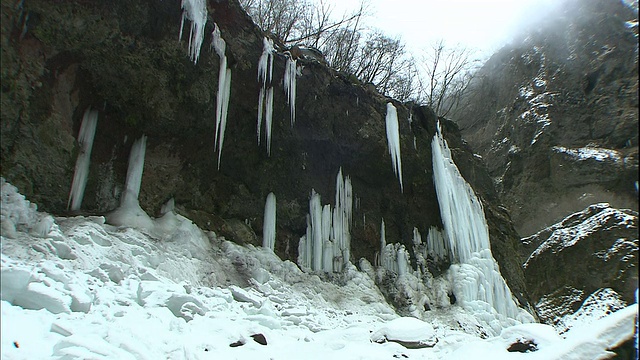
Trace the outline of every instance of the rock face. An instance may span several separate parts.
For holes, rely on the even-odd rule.
[[[296,123],[292,128],[282,82],[285,66],[284,49],[280,47],[274,62],[273,85],[275,90],[271,156],[267,155],[264,139],[258,147],[256,133],[259,87],[257,74],[264,36],[235,1],[209,0],[205,41],[196,65],[188,58],[187,41],[177,42],[181,18],[180,1],[118,0],[107,3],[35,0],[2,5],[2,175],[43,210],[56,214],[65,213],[78,147],[76,139],[84,111],[89,107],[100,112],[82,213],[104,213],[117,208],[126,177],[128,155],[132,142],[144,134],[148,139],[139,203],[151,215],[156,217],[166,201],[174,197],[177,210],[201,226],[241,243],[261,244],[264,201],[271,191],[277,196],[277,222],[275,251],[281,258],[296,260],[299,239],[305,232],[309,198],[312,188],[322,196],[322,204],[333,203],[336,176],[340,170],[351,179],[354,195],[352,235],[352,262],[362,256],[372,262],[379,248],[381,219],[385,220],[387,242],[411,244],[414,226],[424,235],[431,226],[442,228],[432,177],[431,140],[435,132],[436,117],[429,108],[408,107],[374,93],[344,74],[336,73],[315,59],[298,59]],[[505,210],[499,207],[491,178],[460,137],[457,126],[444,120],[443,130],[462,173],[483,200],[490,229],[493,253],[514,294],[525,304],[527,297],[519,258],[515,249],[518,237]],[[226,43],[226,55],[232,74],[228,119],[219,170],[214,146],[219,57],[209,46],[215,21]],[[385,133],[386,103],[392,102],[398,110],[404,190],[402,194],[392,166]]]
[[[589,0],[583,1],[569,0],[562,3],[548,21],[521,41],[505,47],[490,58],[477,75],[463,112],[457,121],[462,130],[462,135],[485,160],[492,178],[496,181],[502,199],[512,215],[517,230],[523,235],[530,235],[593,203],[608,202],[616,207],[638,209],[637,189],[638,169],[638,40],[637,13],[618,1]]]
[[[533,300],[541,308],[540,315],[543,320],[554,322],[559,318],[575,312],[588,297],[605,289],[628,305],[635,301],[635,294],[638,284],[638,213],[631,210],[618,210],[605,203],[593,205],[532,236],[522,239],[522,252],[531,254],[524,264],[525,277]]]

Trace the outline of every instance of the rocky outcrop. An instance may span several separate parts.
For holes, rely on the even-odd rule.
[[[574,314],[592,294],[601,293],[603,289],[607,289],[605,298],[616,298],[619,304],[632,304],[635,300],[635,294],[638,284],[638,228],[637,223],[638,213],[631,210],[618,210],[603,202],[591,206],[580,212],[574,214],[532,236],[522,239],[522,254],[531,254],[524,264],[525,277],[533,300],[538,306],[542,320],[553,323],[565,316]],[[594,301],[601,304],[606,302]]]
[[[559,5],[557,11],[524,38],[504,48],[491,57],[476,75],[465,109],[456,120],[462,130],[462,135],[485,160],[492,178],[496,181],[501,198],[511,213],[517,230],[523,235],[530,235],[593,203],[608,202],[617,207],[638,209],[637,189],[638,171],[638,43],[637,12],[617,1],[590,0],[586,1],[568,0]]]
[[[133,141],[144,133],[148,138],[139,204],[151,215],[158,215],[163,203],[174,197],[177,210],[204,228],[215,231],[237,242],[260,244],[265,199],[271,191],[277,196],[277,235],[275,251],[281,258],[296,260],[299,239],[305,232],[309,198],[312,188],[322,196],[323,204],[333,203],[336,176],[339,170],[351,179],[354,195],[352,238],[352,260],[363,257],[372,262],[379,248],[381,219],[385,220],[387,242],[411,243],[414,226],[425,235],[431,226],[442,227],[432,178],[431,143],[437,118],[429,108],[405,106],[371,91],[351,77],[336,72],[314,59],[299,59],[300,71],[297,81],[297,121],[292,128],[282,82],[285,65],[284,47],[278,48],[274,63],[274,117],[271,153],[268,157],[264,144],[257,146],[256,129],[259,86],[256,78],[264,35],[234,1],[209,0],[205,42],[196,65],[187,56],[187,40],[177,41],[181,18],[180,1],[118,0],[106,3],[34,0],[2,5],[2,175],[43,210],[56,214],[65,213],[78,148],[76,138],[84,111],[90,107],[100,112],[91,160],[90,173],[81,213],[106,213],[118,206],[126,174],[129,150]],[[514,294],[526,303],[526,292],[519,258],[513,254],[518,238],[506,212],[498,206],[493,184],[484,167],[461,140],[456,125],[443,120],[443,131],[461,171],[483,200],[492,235],[492,249]],[[226,43],[226,55],[232,74],[228,119],[219,170],[214,145],[219,56],[208,46],[215,21]],[[391,102],[398,108],[404,193],[394,175],[385,132],[386,103]]]

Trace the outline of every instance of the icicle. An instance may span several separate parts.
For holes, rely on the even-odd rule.
[[[207,20],[207,11],[206,0],[182,0],[182,15],[179,38],[181,41],[185,19],[191,20],[191,27],[189,39],[189,54],[191,59],[195,64],[198,61],[201,47],[204,37],[204,31]]]
[[[422,243],[421,239],[421,235],[419,231],[415,226],[413,229],[413,244],[415,245],[419,245]]]
[[[432,150],[434,174],[434,181],[444,228],[444,235],[452,261],[460,262],[451,266],[449,273],[452,280],[454,294],[463,306],[484,318],[498,334],[501,328],[490,319],[501,319],[500,325],[505,327],[508,323],[504,317],[524,321],[532,321],[531,317],[521,313],[514,301],[510,291],[499,271],[498,266],[490,251],[488,227],[481,204],[468,183],[464,180],[452,159],[450,150],[442,136],[439,123],[437,123],[437,132],[432,142]]]
[[[272,192],[267,195],[265,205],[263,227],[263,247],[270,249],[273,252],[275,247],[276,231],[276,197]]]
[[[287,55],[284,76],[284,87],[290,107],[291,119],[291,126],[293,127],[295,123],[296,88],[297,65],[297,61],[292,58],[290,53],[286,53]]]
[[[400,182],[401,192],[403,192],[402,169],[400,150],[399,128],[396,109],[391,102],[387,104],[386,125],[386,131],[390,156],[391,156],[393,169]]]
[[[226,44],[220,33],[218,26],[214,22],[214,29],[212,35],[212,47],[214,48],[220,59],[220,64],[218,84],[217,102],[216,107],[216,126],[214,147],[217,147],[218,155],[218,170],[220,167],[220,162],[223,145],[227,119],[229,99],[230,97],[231,71],[227,66],[227,59],[225,54],[226,48]]]
[[[73,210],[79,210],[82,202],[88,177],[91,153],[97,125],[98,116],[98,112],[87,109],[84,114],[78,137],[78,142],[80,149],[76,163],[75,170],[69,197],[67,208]]]
[[[400,245],[397,251],[397,274],[399,275],[403,275],[407,273],[409,268],[410,268],[409,255],[404,245]]]
[[[387,244],[386,243],[386,232],[385,225],[383,217],[381,223],[380,236],[381,248],[381,252],[384,251],[385,248]]]
[[[125,185],[125,192],[123,197],[129,197],[132,199],[138,200],[143,172],[146,149],[146,142],[147,138],[144,134],[142,137],[134,142],[131,148],[127,174]]]
[[[322,270],[323,241],[322,236],[322,212],[321,199],[319,193],[318,195],[313,189],[310,202],[310,209],[309,213],[311,218],[311,224],[312,244],[313,250],[311,270]]]
[[[270,155],[271,127],[272,125],[273,99],[273,87],[271,87],[273,67],[273,58],[275,51],[272,40],[265,37],[263,39],[263,51],[259,60],[258,67],[258,82],[262,84],[260,91],[258,104],[257,137],[258,145],[260,145],[261,139],[261,129],[263,117],[263,110],[265,111],[266,122],[267,150],[268,155]],[[262,109],[265,104],[265,97],[266,99],[266,109]]]

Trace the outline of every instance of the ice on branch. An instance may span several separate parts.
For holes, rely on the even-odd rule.
[[[276,235],[276,198],[273,193],[269,193],[266,199],[265,205],[263,227],[263,247],[267,248],[274,251]]]
[[[231,71],[228,67],[225,51],[226,51],[226,44],[220,33],[218,26],[214,23],[214,29],[212,35],[212,43],[211,45],[220,58],[220,64],[218,84],[217,102],[216,107],[216,126],[214,147],[217,147],[218,155],[218,170],[220,167],[220,161],[223,145],[227,119],[229,99],[230,97]]]
[[[396,108],[394,107],[392,103],[387,103],[386,126],[386,131],[390,156],[391,156],[393,169],[400,182],[401,191],[403,191],[402,168],[400,150],[399,128]]]
[[[69,197],[67,208],[73,210],[79,210],[82,202],[88,178],[91,152],[95,135],[98,117],[98,112],[87,109],[84,114],[78,137],[79,151],[76,163],[75,170]]]
[[[439,123],[432,144],[432,149],[434,180],[444,231],[445,245],[448,249],[451,261],[455,263],[451,267],[449,272],[454,294],[462,306],[475,313],[478,317],[491,325],[494,331],[499,332],[501,328],[510,324],[515,320],[530,322],[534,319],[523,310],[518,309],[510,291],[499,271],[498,265],[491,253],[488,228],[481,203],[468,183],[464,180],[452,159],[450,150],[442,136]],[[439,235],[432,248],[436,254],[441,253]]]
[[[291,122],[291,126],[295,125],[296,109],[296,87],[297,65],[297,61],[291,57],[291,54],[287,52],[286,54],[287,56],[284,75],[284,87],[288,102],[290,106]]]
[[[207,11],[206,0],[182,0],[182,17],[179,38],[181,41],[185,19],[191,21],[191,26],[189,38],[189,54],[191,59],[195,64],[198,61],[201,47],[204,39],[204,32],[207,19]]]
[[[270,156],[271,131],[272,125],[273,101],[273,89],[272,84],[273,62],[273,58],[275,51],[272,40],[265,37],[263,40],[263,51],[258,64],[258,82],[262,85],[259,94],[257,128],[257,137],[258,145],[260,145],[261,139],[261,131],[263,116],[263,110],[265,117],[265,129],[267,145],[267,152]]]
[[[307,234],[300,239],[298,263],[304,268],[308,268],[314,271],[339,272],[348,264],[350,255],[350,232],[352,212],[352,189],[349,176],[344,179],[340,168],[336,181],[336,202],[332,212],[330,205],[321,206],[321,197],[313,189],[309,204],[309,213],[307,217]]]

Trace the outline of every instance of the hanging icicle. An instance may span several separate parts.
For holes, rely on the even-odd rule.
[[[403,191],[402,166],[401,161],[400,149],[399,128],[396,107],[394,107],[392,103],[387,103],[386,126],[386,131],[390,156],[391,156],[393,169],[399,181],[402,193]]]
[[[226,51],[226,44],[220,33],[218,26],[214,22],[214,29],[212,35],[212,41],[211,45],[220,58],[220,62],[216,111],[216,124],[214,148],[217,147],[218,155],[218,170],[220,167],[220,162],[223,145],[227,119],[229,99],[230,97],[231,71],[228,67],[225,51]]]
[[[293,59],[290,53],[286,51],[286,60],[284,76],[284,85],[285,93],[287,96],[287,100],[290,106],[291,126],[293,127],[295,123],[296,111],[296,87],[297,65],[297,60]]]
[[[260,145],[261,139],[261,131],[263,116],[263,110],[265,114],[265,129],[267,145],[267,152],[270,156],[271,133],[273,106],[273,89],[272,84],[273,62],[273,58],[275,51],[272,40],[265,37],[263,40],[263,51],[259,60],[258,67],[258,81],[261,85],[258,104],[257,135],[258,146]]]
[[[98,116],[98,112],[87,109],[84,114],[79,132],[78,139],[79,151],[72,182],[67,208],[75,211],[80,209],[84,194],[88,177],[91,153],[97,125]]]

